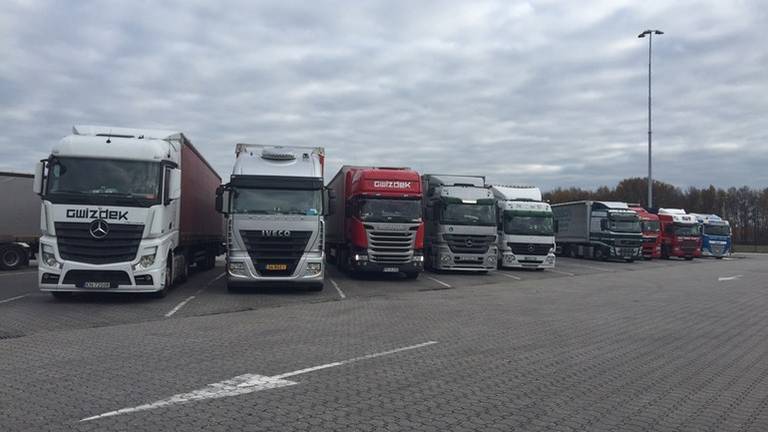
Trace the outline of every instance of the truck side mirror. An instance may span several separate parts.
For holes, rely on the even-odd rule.
[[[222,186],[218,186],[216,193],[216,198],[215,203],[216,211],[223,214],[228,214],[230,206],[229,204],[230,200],[230,191]]]
[[[181,198],[181,170],[175,168],[168,171],[168,173],[170,176],[168,184],[168,188],[167,195],[169,200],[175,200]]]
[[[44,172],[45,168],[45,162],[41,161],[36,164],[35,168],[33,184],[33,192],[39,195],[42,195],[43,189]]]

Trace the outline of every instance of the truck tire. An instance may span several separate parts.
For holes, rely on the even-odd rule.
[[[421,272],[405,272],[405,278],[410,280],[414,280],[418,278]]]
[[[5,270],[15,270],[28,264],[28,255],[25,249],[18,245],[13,244],[0,247],[0,269]]]
[[[686,261],[690,261],[694,259],[694,257],[692,256],[686,256],[685,259]]]
[[[602,247],[598,247],[593,249],[593,251],[592,256],[593,256],[595,260],[601,261],[605,261],[606,258]]]

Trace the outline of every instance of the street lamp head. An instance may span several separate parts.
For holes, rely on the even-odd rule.
[[[659,30],[655,30],[654,33],[658,35],[660,35],[664,34],[664,32]]]
[[[642,32],[642,33],[638,35],[638,38],[644,38],[645,36],[646,35],[651,34],[654,32],[651,30],[646,30]]]

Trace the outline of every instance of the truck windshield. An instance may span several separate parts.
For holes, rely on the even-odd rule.
[[[673,227],[674,234],[678,236],[698,236],[700,233],[700,229],[699,225],[681,224],[675,223]]]
[[[660,230],[660,223],[657,221],[642,221],[641,224],[643,233],[644,232],[649,232],[658,233]]]
[[[609,230],[613,232],[641,233],[641,227],[639,219],[636,217],[632,217],[610,216],[608,220],[609,220]]]
[[[412,222],[421,219],[421,202],[417,200],[397,199],[364,199],[359,202],[358,216],[362,221],[377,222]]]
[[[234,188],[232,195],[233,199],[232,208],[232,213],[249,214],[274,215],[282,214],[287,215],[306,215],[315,216],[321,213],[322,201],[321,190],[258,189],[252,188]]]
[[[483,204],[469,204],[447,203],[442,210],[440,220],[441,224],[451,225],[496,226],[496,221],[495,214],[493,205]]]
[[[708,235],[724,236],[728,236],[731,234],[729,225],[713,225],[709,224],[704,226],[704,233]]]
[[[66,157],[52,159],[49,163],[46,198],[54,202],[106,204],[150,205],[159,203],[161,192],[161,164],[156,162]]]
[[[551,213],[547,212],[508,211],[504,211],[503,216],[503,230],[505,234],[520,235],[537,235],[550,236],[554,235],[553,224],[553,217]]]

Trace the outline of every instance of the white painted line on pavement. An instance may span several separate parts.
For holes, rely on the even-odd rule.
[[[448,284],[433,277],[427,276],[427,278],[448,288],[451,288],[451,285]]]
[[[21,295],[14,297],[9,298],[1,300],[0,299],[0,303],[6,303],[23,298],[24,298],[31,295],[32,294],[23,294],[25,295]]]
[[[7,277],[21,275],[33,274],[37,274],[39,272],[35,271],[23,271],[25,272],[6,273],[0,274],[0,277]]]
[[[420,348],[438,343],[436,340],[382,352],[375,353],[335,362],[285,373],[273,376],[266,376],[254,374],[244,374],[231,379],[208,385],[204,388],[187,393],[178,394],[162,400],[134,407],[121,409],[82,419],[79,422],[84,422],[102,418],[159,408],[201,400],[222,398],[242,395],[264,390],[294,385],[299,383],[284,379],[285,378],[360,361]]]
[[[737,275],[733,276],[725,277],[720,277],[719,276],[718,281],[722,282],[723,281],[730,281],[739,279],[744,276],[742,275]]]
[[[560,271],[562,270],[551,269],[547,269],[548,272],[551,272],[561,274],[568,276],[575,276],[575,274],[570,272]]]
[[[210,286],[215,282],[225,276],[226,273],[223,273],[218,276],[209,282],[204,286],[196,291],[195,295],[189,297],[178,304],[172,309],[164,315],[167,318],[171,317],[189,302],[194,299],[206,289]]]
[[[502,271],[497,272],[503,276],[516,280],[522,280],[522,278]]]
[[[173,315],[190,301],[196,298],[197,297],[193,295],[184,300],[174,307],[174,308],[164,315],[167,318],[172,316]]]
[[[346,297],[345,293],[343,292],[335,280],[331,278],[329,278],[330,281],[337,291],[339,295],[341,300],[344,300]]]

